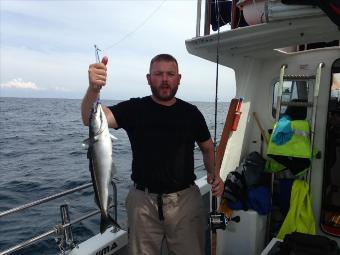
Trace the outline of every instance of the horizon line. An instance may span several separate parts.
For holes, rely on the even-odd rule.
[[[10,95],[4,96],[0,95],[0,98],[8,98],[25,99],[57,99],[74,100],[82,100],[82,98],[76,98],[58,97],[37,97],[19,96],[8,96]],[[110,101],[125,101],[130,99],[115,99],[101,98],[101,100]],[[197,102],[212,103],[216,103],[213,101],[208,101],[190,100],[185,100],[183,101],[192,102]],[[218,101],[218,103],[230,103],[230,101]],[[133,98],[139,98],[137,97],[130,97]]]

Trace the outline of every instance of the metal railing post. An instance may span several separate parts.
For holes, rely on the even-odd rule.
[[[196,37],[199,37],[200,35],[201,18],[201,12],[202,4],[202,0],[197,0],[197,10],[196,25]]]
[[[211,14],[210,1],[208,0],[206,0],[205,5],[205,12],[204,29],[204,35],[209,35],[210,33],[210,20]]]
[[[60,206],[60,210],[62,225],[68,224],[72,221],[70,221],[69,208],[67,204],[63,204]],[[70,224],[69,226],[65,227],[63,233],[63,237],[64,241],[68,246],[72,246],[74,242],[72,230],[72,228]]]

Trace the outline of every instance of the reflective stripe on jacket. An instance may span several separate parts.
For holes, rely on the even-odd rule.
[[[267,154],[285,156],[291,157],[306,158],[311,158],[311,153],[310,138],[310,128],[308,122],[305,120],[292,120],[291,123],[291,127],[294,133],[291,138],[286,144],[278,145],[273,142],[271,137],[268,145]],[[274,127],[274,133],[277,123]]]

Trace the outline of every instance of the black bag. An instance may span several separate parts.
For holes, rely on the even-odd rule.
[[[258,152],[254,151],[249,154],[245,159],[242,164],[246,184],[248,188],[255,187],[261,184],[262,184],[264,170],[266,161]]]
[[[244,174],[242,170],[243,169],[242,167],[238,167],[235,171],[230,172],[227,176],[227,178],[224,185],[224,189],[223,198],[225,198],[229,201],[236,203],[238,201],[240,201],[244,210],[248,210],[247,199],[247,187],[245,181]]]
[[[287,234],[284,239],[280,246],[280,255],[339,255],[339,249],[336,242],[324,236],[318,235],[313,235],[295,232],[291,234]]]
[[[265,159],[263,159],[259,153],[254,151],[250,153],[236,169],[228,174],[225,183],[223,197],[232,202],[240,201],[242,205],[242,210],[248,210],[248,205],[247,201],[248,199],[248,190],[261,184],[265,165]]]

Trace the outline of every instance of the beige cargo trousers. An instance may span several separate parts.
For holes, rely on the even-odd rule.
[[[158,194],[150,193],[146,191],[137,190],[134,186],[131,188],[126,200],[126,205],[128,216],[129,232],[128,243],[129,255],[161,255],[163,238],[166,243],[169,255],[204,255],[205,233],[207,225],[207,221],[203,206],[203,201],[199,189],[195,184],[188,188],[174,193],[166,194],[162,194],[164,220],[159,219],[157,199]]]

